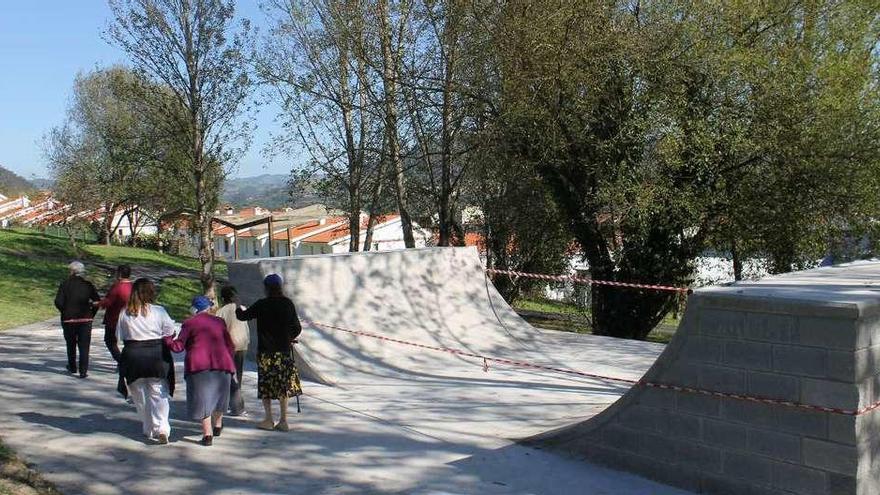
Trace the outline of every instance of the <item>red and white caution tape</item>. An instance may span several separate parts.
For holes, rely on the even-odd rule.
[[[460,356],[481,359],[483,372],[489,372],[489,362],[525,368],[548,371],[618,383],[622,383],[632,386],[638,386],[737,400],[835,414],[851,416],[859,416],[880,408],[880,401],[859,409],[845,409],[814,405],[779,399],[749,396],[740,394],[730,393],[642,380],[636,380],[602,375],[564,368],[541,365],[523,361],[492,357],[452,348],[435,346],[417,343],[389,337],[359,330],[354,330],[339,326],[321,322],[304,320],[304,322],[316,326],[403,345],[447,353]]]
[[[507,275],[513,277],[529,278],[542,280],[555,281],[569,281],[586,284],[597,285],[603,285],[621,287],[687,293],[692,293],[691,288],[660,285],[644,284],[599,280],[569,275],[550,275],[516,271],[510,270],[486,269],[486,272],[492,275]]]
[[[94,321],[92,318],[81,318],[77,319],[74,319],[62,320],[62,323],[69,323],[73,324],[80,323],[90,323]]]

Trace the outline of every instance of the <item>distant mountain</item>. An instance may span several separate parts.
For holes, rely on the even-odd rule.
[[[49,190],[53,188],[55,183],[53,179],[41,178],[32,178],[28,181],[38,189],[43,190]]]
[[[11,198],[19,195],[33,192],[36,188],[35,186],[25,179],[9,170],[0,166],[0,194]]]
[[[313,193],[297,193],[295,199],[290,197],[288,183],[289,176],[280,174],[264,174],[259,176],[227,179],[221,197],[221,203],[240,207],[247,206],[260,206],[275,209],[287,206],[294,207],[300,207],[310,204],[322,202],[321,198]]]

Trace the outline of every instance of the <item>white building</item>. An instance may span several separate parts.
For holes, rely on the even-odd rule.
[[[348,222],[324,232],[316,233],[302,240],[296,254],[320,254],[348,252],[351,237]],[[402,223],[399,215],[385,215],[377,219],[373,229],[370,248],[371,251],[385,251],[405,248],[402,231]],[[427,246],[431,238],[430,232],[413,223],[413,232],[416,249]],[[358,244],[362,249],[366,236],[366,215],[362,215],[360,234]]]

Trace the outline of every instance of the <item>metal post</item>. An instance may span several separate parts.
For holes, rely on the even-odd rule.
[[[237,229],[233,229],[233,233],[234,255],[234,259],[237,260],[239,259],[239,243],[237,233]]]
[[[268,219],[268,226],[269,230],[268,234],[269,250],[269,257],[274,257],[275,255],[274,249],[273,234],[274,226],[273,221],[273,217],[270,215]]]

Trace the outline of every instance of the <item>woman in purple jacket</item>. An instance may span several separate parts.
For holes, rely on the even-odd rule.
[[[236,370],[234,362],[234,345],[227,331],[224,320],[206,312],[213,304],[211,300],[204,296],[196,296],[192,302],[192,308],[195,315],[184,322],[177,338],[165,337],[165,344],[174,352],[186,351],[185,364],[185,377],[187,393],[187,405],[188,415],[194,420],[201,421],[204,436],[201,443],[206,446],[212,445],[213,437],[221,435],[223,413],[227,410],[229,402],[230,382]]]

